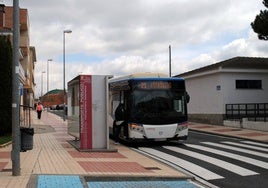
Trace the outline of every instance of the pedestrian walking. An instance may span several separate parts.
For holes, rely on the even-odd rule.
[[[38,119],[41,119],[41,115],[43,110],[43,107],[41,103],[39,101],[36,107],[37,115],[38,115]]]

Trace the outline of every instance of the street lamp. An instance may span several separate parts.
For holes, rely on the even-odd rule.
[[[54,61],[52,59],[48,59],[47,62],[47,94],[49,91],[49,61]],[[46,98],[47,103],[48,107],[50,104],[51,106],[49,96],[48,94]]]
[[[65,105],[66,98],[65,83],[65,34],[68,33],[72,33],[72,31],[70,30],[64,30],[63,33],[63,93],[64,91],[63,96],[63,101],[64,105],[63,112],[63,118],[64,122],[66,118],[65,115],[66,108]]]
[[[43,95],[43,74],[47,72],[43,71],[41,75],[41,98]]]
[[[52,59],[48,59],[47,62],[47,92],[49,92],[49,61],[54,61]]]

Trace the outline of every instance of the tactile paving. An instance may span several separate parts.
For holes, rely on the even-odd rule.
[[[67,188],[83,188],[83,186],[82,184],[79,176],[58,175],[57,175],[39,175],[38,177],[37,188],[58,188],[62,187]]]
[[[191,183],[192,182],[184,181],[97,181],[93,182],[87,182],[89,188],[108,188],[106,187],[113,188],[179,188],[198,188],[196,185]]]

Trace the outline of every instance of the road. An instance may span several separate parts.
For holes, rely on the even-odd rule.
[[[253,187],[258,188],[264,188],[268,187],[268,144],[255,142],[239,139],[223,137],[215,135],[193,132],[190,131],[189,136],[187,141],[183,143],[166,143],[159,145],[151,145],[135,147],[138,151],[151,156],[165,162],[170,165],[176,168],[182,169],[188,173],[196,177],[196,179],[210,186],[225,188],[236,188],[238,187],[249,188]]]

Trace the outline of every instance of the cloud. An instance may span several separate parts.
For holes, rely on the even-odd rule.
[[[137,0],[133,1],[119,0],[111,0],[107,1],[101,0],[64,0],[56,1],[48,0],[44,1],[26,0],[20,2],[20,7],[28,9],[30,25],[30,44],[36,47],[37,59],[35,74],[36,72],[37,94],[40,90],[41,76],[40,72],[46,68],[46,60],[52,58],[51,69],[51,89],[63,87],[62,77],[63,73],[62,63],[63,35],[63,29],[72,29],[72,33],[65,36],[66,42],[66,82],[80,73],[89,74],[102,74],[123,75],[135,72],[162,72],[168,74],[168,46],[172,45],[172,75],[177,74],[224,60],[237,56],[267,56],[268,46],[264,41],[259,41],[256,34],[252,31],[250,24],[261,9],[265,9],[261,1],[243,0],[220,0],[216,1],[206,0]],[[10,1],[5,3],[11,5]],[[46,78],[44,84],[46,89]]]

